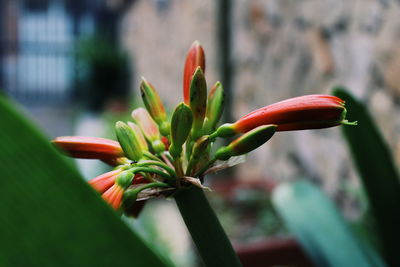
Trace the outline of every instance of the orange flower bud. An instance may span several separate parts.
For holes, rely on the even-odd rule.
[[[94,137],[72,136],[64,136],[55,138],[52,142],[62,149],[66,151],[69,156],[77,158],[98,159],[112,159],[120,157],[124,155],[121,147],[118,142],[111,140],[102,138]]]
[[[92,179],[88,182],[95,190],[101,193],[103,193],[106,191],[114,184],[117,177],[121,172],[121,170],[115,170],[103,174]]]
[[[124,191],[124,189],[118,185],[117,184],[113,184],[102,196],[102,198],[107,202],[116,210],[117,210],[120,208]]]
[[[190,99],[190,86],[193,75],[197,67],[202,67],[201,68],[204,74],[205,70],[205,56],[204,51],[202,47],[198,41],[195,41],[190,48],[187,54],[187,55],[184,68],[183,87],[184,103],[188,105],[189,105]]]
[[[278,126],[277,131],[286,131],[327,128],[343,124],[357,124],[355,123],[350,123],[345,119],[346,111],[343,100],[337,97],[328,95],[307,95],[293,98],[292,98],[272,104],[251,112],[232,124],[225,124],[218,128],[216,132],[213,136],[230,136],[239,133],[244,133],[261,125],[274,124]]]

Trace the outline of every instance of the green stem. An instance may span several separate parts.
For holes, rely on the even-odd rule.
[[[215,140],[218,136],[218,132],[216,131],[213,132],[213,133],[209,135],[210,142],[214,142]]]
[[[177,174],[177,178],[182,178],[184,175],[182,164],[182,161],[180,157],[178,157],[172,162],[174,162],[175,168]]]
[[[177,192],[174,197],[185,223],[200,254],[206,266],[226,267],[242,266],[230,242],[219,221],[204,194],[202,189],[195,187],[191,187],[191,188]]]
[[[156,187],[167,187],[171,186],[165,183],[159,182],[155,182],[153,183],[145,184],[145,185],[138,187],[132,190],[138,193],[146,189]]]
[[[167,165],[168,164],[162,163],[164,162],[150,160],[146,160],[144,161],[139,161],[136,166],[142,167],[149,166],[157,166],[162,168],[168,172],[171,176],[175,177],[176,175],[175,170]]]
[[[148,167],[135,167],[131,169],[133,173],[143,172],[148,173],[154,173],[169,180],[174,179],[170,175],[160,170]]]
[[[147,151],[145,151],[144,150],[143,155],[149,159],[152,159],[153,160],[162,162],[158,157]]]

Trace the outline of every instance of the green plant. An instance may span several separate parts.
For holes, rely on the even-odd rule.
[[[185,65],[183,90],[184,100],[175,109],[169,122],[163,104],[153,85],[143,78],[140,87],[146,109],[137,107],[132,113],[132,122],[116,122],[116,134],[118,141],[84,137],[57,137],[53,142],[64,150],[71,156],[98,159],[102,160],[115,167],[115,170],[95,178],[89,182],[111,206],[129,216],[137,214],[137,201],[157,197],[174,197],[179,209],[205,264],[209,266],[236,266],[241,265],[228,239],[212,209],[205,198],[203,190],[207,188],[202,184],[205,174],[217,169],[228,161],[254,150],[269,140],[276,131],[285,131],[326,128],[343,124],[352,124],[345,119],[346,111],[343,101],[337,97],[325,95],[312,95],[297,97],[266,106],[243,117],[236,122],[217,127],[223,111],[224,95],[222,86],[218,81],[207,96],[207,87],[204,73],[205,67],[204,51],[197,41],[190,48]],[[237,134],[242,134],[229,144],[219,148],[212,154],[215,139],[233,136]]]
[[[0,232],[2,239],[0,246],[0,266],[169,266],[171,262],[157,254],[117,217],[122,213],[136,217],[144,200],[157,197],[173,197],[206,266],[240,266],[240,262],[203,191],[207,189],[203,184],[205,174],[232,165],[235,158],[251,151],[265,143],[278,131],[324,128],[348,123],[343,100],[337,97],[322,95],[303,96],[282,101],[259,109],[231,124],[217,125],[222,113],[224,96],[222,86],[218,81],[208,95],[204,75],[205,61],[203,49],[196,41],[189,51],[184,70],[184,102],[178,105],[169,122],[162,104],[153,86],[144,79],[140,85],[146,109],[140,108],[133,111],[131,123],[118,122],[115,127],[118,142],[101,138],[83,137],[57,137],[53,142],[66,153],[74,157],[99,159],[114,167],[112,171],[99,176],[86,183],[37,130],[18,114],[4,98],[0,98],[0,116],[5,126],[0,133],[0,211],[5,215],[0,218]],[[326,198],[308,183],[288,184],[279,185],[273,194],[274,204],[291,230],[295,233],[316,264],[322,266],[337,266],[348,263],[359,266],[374,266],[383,264],[375,252],[361,244]],[[236,135],[240,135],[236,140],[212,153],[215,139]],[[345,262],[349,254],[355,257]]]

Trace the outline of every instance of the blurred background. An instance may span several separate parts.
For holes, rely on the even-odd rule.
[[[131,110],[141,104],[139,89],[140,76],[144,76],[155,86],[170,111],[182,100],[183,65],[186,53],[194,39],[200,41],[206,53],[206,75],[209,88],[219,79],[228,94],[224,120],[230,122],[255,109],[287,98],[307,94],[329,93],[334,85],[343,85],[367,105],[391,148],[398,167],[400,160],[400,49],[398,45],[400,38],[400,2],[393,0],[300,0],[265,0],[219,1],[203,0],[184,1],[174,0],[1,0],[0,5],[0,91],[21,105],[28,116],[32,117],[50,137],[65,135],[86,135],[115,138],[112,134],[113,123],[120,118],[127,118]],[[211,200],[234,243],[244,244],[262,240],[268,235],[278,236],[287,235],[285,227],[272,209],[264,205],[269,197],[266,189],[276,182],[305,177],[321,187],[337,204],[346,218],[354,221],[366,210],[364,198],[347,149],[338,128],[323,130],[279,133],[268,143],[248,156],[247,161],[232,172],[210,179],[211,185],[218,194],[210,194]],[[182,264],[190,262],[194,256],[189,253],[190,239],[180,233],[185,230],[172,204],[154,202],[147,205],[142,218],[134,222],[134,228],[162,247],[164,235],[176,236],[167,247]],[[107,168],[99,163],[82,160],[77,163],[87,180],[101,173]],[[169,225],[179,225],[175,232],[159,230]],[[150,226],[149,220],[164,223]]]

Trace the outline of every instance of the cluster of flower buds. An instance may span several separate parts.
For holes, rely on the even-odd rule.
[[[120,121],[116,123],[116,137],[118,142],[102,138],[86,137],[59,137],[52,141],[72,157],[81,158],[99,159],[116,168],[91,180],[89,182],[114,209],[121,209],[128,215],[135,214],[136,201],[158,196],[168,196],[181,188],[194,185],[202,188],[201,179],[207,171],[214,167],[217,160],[226,161],[233,157],[245,154],[264,144],[278,131],[286,131],[325,128],[349,123],[345,120],[346,111],[343,100],[330,95],[309,95],[288,99],[256,110],[235,122],[218,126],[224,107],[224,91],[220,82],[216,82],[208,94],[205,76],[205,58],[203,48],[196,40],[188,52],[184,69],[183,86],[183,101],[177,105],[169,121],[162,102],[153,85],[143,78],[140,87],[141,95],[146,108],[138,108],[132,111],[132,121],[125,123]],[[238,134],[241,135],[229,144],[211,152],[216,138],[230,137]]]

